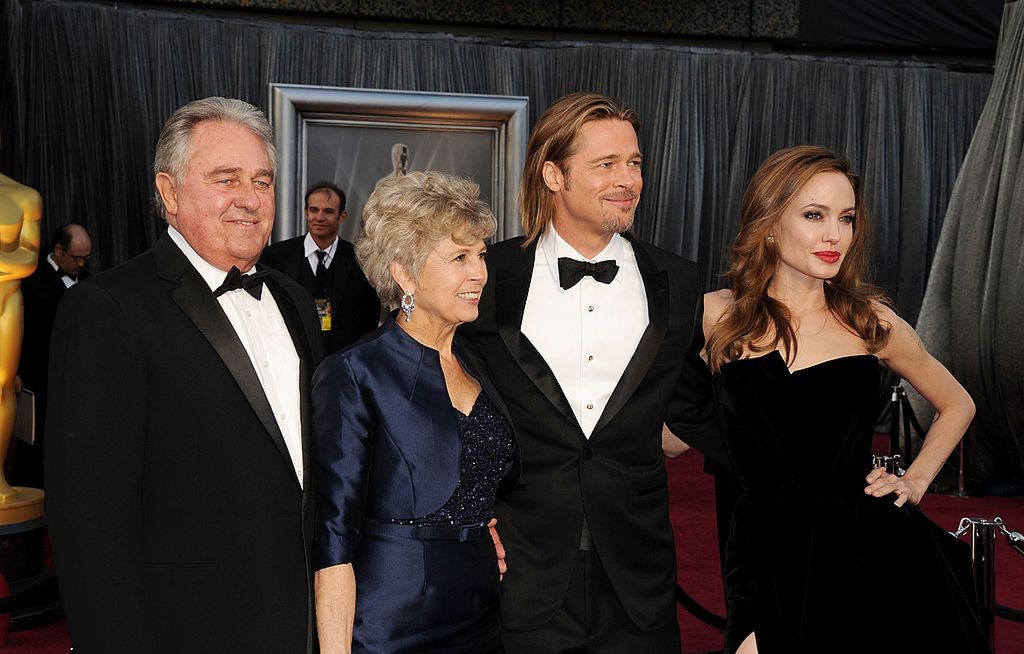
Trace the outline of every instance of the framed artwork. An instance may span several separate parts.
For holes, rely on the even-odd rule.
[[[270,85],[270,119],[275,128],[278,154],[277,215],[273,238],[274,242],[306,232],[303,202],[306,189],[315,182],[327,181],[338,185],[347,195],[346,209],[348,215],[339,232],[342,238],[351,241],[359,234],[363,206],[380,179],[417,170],[437,170],[472,179],[481,186],[481,198],[492,208],[498,223],[495,241],[522,233],[516,208],[517,197],[528,133],[527,97],[435,93],[277,84]]]

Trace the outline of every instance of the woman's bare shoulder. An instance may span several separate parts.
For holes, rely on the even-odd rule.
[[[705,335],[709,335],[713,328],[719,321],[733,301],[733,294],[731,290],[726,288],[704,294],[704,310],[703,323]]]

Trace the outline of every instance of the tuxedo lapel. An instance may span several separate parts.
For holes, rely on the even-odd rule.
[[[647,299],[649,324],[641,337],[633,356],[624,371],[612,393],[598,422],[592,433],[597,434],[627,403],[643,379],[660,349],[667,329],[669,311],[668,302],[668,279],[666,271],[658,269],[642,244],[630,238],[640,274],[643,280]]]
[[[531,279],[536,246],[536,242],[524,250],[517,246],[510,262],[505,268],[495,271],[496,281],[494,299],[498,331],[510,354],[527,376],[555,408],[572,424],[582,431],[574,414],[550,367],[533,345],[521,331],[523,317]]]
[[[159,277],[175,284],[168,295],[188,317],[213,347],[247,399],[253,410],[290,468],[294,470],[288,450],[272,409],[247,353],[230,322],[209,287],[169,237],[165,236],[154,246],[153,253]]]
[[[41,258],[37,266],[54,296],[59,300],[67,290],[63,280],[63,273],[53,269],[46,257]]]

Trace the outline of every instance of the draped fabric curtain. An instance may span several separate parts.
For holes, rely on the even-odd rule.
[[[942,229],[917,327],[924,341],[966,387],[977,404],[977,415],[966,440],[967,470],[970,478],[1024,486],[1024,306],[1024,81],[1024,1],[1006,4],[991,91],[955,186]]]
[[[163,227],[151,208],[151,157],[160,126],[173,110],[189,100],[215,94],[242,98],[266,109],[270,82],[370,88],[529,96],[531,120],[563,93],[586,89],[616,95],[637,108],[644,122],[640,144],[645,153],[645,189],[635,227],[641,237],[700,262],[709,288],[717,287],[735,229],[740,195],[754,168],[775,149],[800,143],[815,143],[834,148],[851,158],[864,176],[878,246],[877,281],[893,293],[905,315],[915,318],[950,189],[991,82],[991,73],[915,63],[823,58],[623,43],[502,41],[437,34],[382,33],[291,23],[55,0],[35,0],[18,7],[18,0],[0,0],[3,15],[18,24],[2,32],[9,53],[21,35],[26,59],[21,87],[6,85],[2,92],[21,106],[21,114],[2,113],[3,127],[25,130],[16,174],[40,190],[45,198],[48,230],[70,219],[85,223],[94,235],[94,251],[102,268],[121,262],[149,246]]]
[[[0,81],[0,171],[9,175],[19,173],[17,162],[22,151],[22,127],[24,123],[23,108],[24,89],[22,85],[24,41],[22,37],[22,7],[16,2],[0,0]]]

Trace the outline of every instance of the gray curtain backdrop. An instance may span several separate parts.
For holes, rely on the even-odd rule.
[[[878,282],[891,291],[906,317],[915,319],[950,190],[992,80],[990,72],[911,63],[805,57],[622,43],[509,42],[435,34],[405,34],[357,31],[308,25],[55,0],[37,0],[18,7],[18,0],[0,0],[0,14],[9,24],[0,30],[4,53],[24,52],[20,80],[4,77],[3,102],[21,107],[1,113],[3,131],[25,131],[11,173],[43,192],[48,230],[70,219],[84,222],[93,234],[100,267],[117,264],[148,247],[163,228],[150,207],[152,151],[161,124],[175,108],[192,99],[216,94],[242,98],[266,109],[269,82],[446,92],[529,96],[532,121],[551,101],[568,92],[590,89],[620,97],[637,108],[644,122],[640,143],[645,153],[645,189],[636,225],[640,236],[701,263],[709,287],[716,287],[736,225],[738,200],[751,173],[774,149],[801,143],[816,143],[837,149],[851,158],[867,180],[867,197],[876,220]]]
[[[967,471],[972,479],[1024,485],[1024,293],[1024,80],[1024,1],[1006,4],[991,92],[952,194],[917,327],[929,350],[947,365],[970,392],[977,404],[977,416],[966,439]]]

